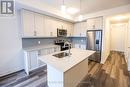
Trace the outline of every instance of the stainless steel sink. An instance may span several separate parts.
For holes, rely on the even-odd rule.
[[[71,55],[71,52],[70,54],[65,52],[61,52],[63,53],[54,54],[53,56],[59,58],[61,58]]]

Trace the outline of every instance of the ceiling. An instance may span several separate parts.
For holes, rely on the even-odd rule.
[[[130,0],[81,0],[81,12],[79,11],[75,14],[71,14],[67,13],[68,14],[63,14],[61,11],[61,5],[63,4],[63,0],[15,0],[16,2],[16,8],[20,9],[22,8],[30,10],[36,12],[45,14],[50,16],[54,16],[54,17],[69,21],[73,21],[71,22],[78,21],[74,19],[80,15],[78,14],[85,15],[89,15],[91,13],[100,12],[98,11],[107,10],[113,8],[115,8],[121,6],[127,5],[129,4],[130,6]],[[80,0],[64,0],[64,4],[65,4],[67,8],[73,7],[71,8],[77,8],[75,9],[80,10]]]
[[[130,0],[81,0],[81,14],[93,13],[99,11],[108,9],[121,6],[125,5],[130,4]],[[39,1],[42,3],[43,3],[47,4],[55,9],[60,10],[60,7],[63,1],[63,0],[36,0]],[[80,0],[64,0],[65,4],[67,7],[73,7],[79,9],[80,9]],[[80,13],[78,12],[78,13],[74,15],[76,16]]]

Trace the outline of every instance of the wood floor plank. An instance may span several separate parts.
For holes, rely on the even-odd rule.
[[[127,66],[123,53],[121,52],[112,51],[104,64],[100,67],[101,64],[97,63],[93,62],[95,63],[90,63],[94,61],[90,61],[89,70],[89,75],[84,81],[88,84],[83,84],[78,87],[130,87],[130,75],[127,69]]]
[[[89,61],[88,70],[88,74],[85,78],[77,87],[130,87],[130,74],[127,69],[127,65],[125,60],[124,55],[122,52],[111,51],[109,56],[104,64],[97,63],[93,61]],[[15,74],[17,73],[1,78],[0,79],[0,87],[6,87],[5,85],[12,83],[12,85],[8,85],[7,87],[12,87],[17,86],[21,84],[25,86],[30,86],[30,87],[34,85],[37,87],[45,87],[47,83],[43,83],[45,79],[43,78],[47,76],[47,72],[45,72],[46,68],[44,69],[39,69],[42,71],[37,70],[36,73],[33,73],[33,71],[29,77],[25,76],[20,76],[24,73],[19,74]],[[32,80],[32,83],[30,83],[32,77],[33,79],[34,77],[38,77],[36,79]],[[22,84],[25,83],[27,84]],[[23,78],[25,79],[22,79]],[[30,82],[27,82],[28,81]]]

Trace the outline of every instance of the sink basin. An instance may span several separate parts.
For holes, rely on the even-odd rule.
[[[63,58],[63,57],[69,56],[69,53],[63,52],[62,53],[55,54],[53,56],[57,57],[57,58]],[[71,54],[70,55],[71,55]]]

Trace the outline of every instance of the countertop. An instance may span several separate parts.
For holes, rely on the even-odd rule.
[[[85,50],[74,48],[72,48],[71,51],[72,55],[70,57],[68,56],[63,58],[59,58],[52,56],[52,55],[63,52],[67,52],[66,51],[62,51],[53,53],[48,55],[42,56],[39,57],[39,59],[48,65],[48,64],[61,72],[65,72],[76,65],[77,64],[81,62],[87,58],[94,53],[96,52],[94,51],[89,50]]]
[[[58,45],[37,45],[39,46],[34,46],[23,48],[24,51],[31,51],[43,49],[56,47],[61,47]]]

